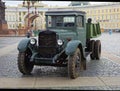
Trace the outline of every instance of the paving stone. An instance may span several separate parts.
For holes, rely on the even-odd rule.
[[[35,66],[32,72],[32,75],[27,76],[23,76],[19,71],[17,65],[17,59],[18,51],[19,50],[15,49],[8,55],[0,56],[0,77],[10,77],[14,78],[27,77],[60,77],[67,77],[67,67],[61,67],[43,66]],[[87,70],[83,71],[80,71],[80,77],[102,77],[110,77],[114,76],[115,77],[120,76],[120,64],[114,62],[114,60],[111,61],[105,58],[106,57],[101,57],[101,59],[99,60],[90,60],[90,58],[88,55],[87,60]],[[101,40],[102,46],[102,50],[104,50],[108,52],[113,53],[115,55],[120,56],[120,34],[118,33],[112,33],[112,35],[106,34],[108,33],[103,33],[101,37],[97,38]],[[74,89],[91,90],[120,90],[120,87],[118,86],[108,86],[110,87],[104,86],[96,86],[98,87],[92,86],[87,86],[83,87],[76,87],[74,88],[64,87],[64,89]],[[24,38],[19,38],[15,37],[13,38],[0,38],[0,48],[2,48],[8,45],[15,43],[19,41]],[[57,89],[59,89],[58,87]]]

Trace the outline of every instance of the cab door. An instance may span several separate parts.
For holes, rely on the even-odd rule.
[[[83,46],[85,47],[86,45],[86,22],[85,24],[86,20],[84,15],[78,15],[76,18],[76,24],[77,28],[75,29],[77,29],[78,39],[79,40],[81,41]]]

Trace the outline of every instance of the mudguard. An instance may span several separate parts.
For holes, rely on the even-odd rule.
[[[27,50],[25,49],[27,49],[30,42],[30,39],[28,38],[21,40],[19,44],[18,45],[17,50],[18,48],[19,52],[23,52]]]
[[[77,40],[73,40],[69,42],[68,43],[66,47],[65,52],[67,55],[73,55],[76,50],[77,49],[79,45],[83,45],[81,43],[81,41]],[[83,51],[81,47],[82,53],[83,55]]]

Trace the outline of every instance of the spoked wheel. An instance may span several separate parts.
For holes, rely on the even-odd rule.
[[[96,40],[95,45],[95,56],[97,60],[99,60],[101,56],[101,44],[100,40]]]
[[[27,75],[31,74],[32,68],[33,70],[34,65],[31,61],[30,63],[30,58],[32,54],[31,53],[28,49],[27,51],[23,52],[19,52],[18,57],[18,68],[21,73],[25,75]]]
[[[77,49],[74,54],[75,55],[70,56],[68,60],[68,74],[70,78],[74,79],[78,77],[80,72],[81,58],[81,53],[78,47]]]
[[[93,61],[95,58],[95,40],[91,40],[90,43],[90,50],[92,53],[91,52],[90,57]]]

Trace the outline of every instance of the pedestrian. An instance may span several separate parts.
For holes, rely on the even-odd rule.
[[[26,35],[28,39],[31,35],[31,33],[29,29]]]
[[[31,35],[33,38],[34,34],[33,29],[33,25],[32,23],[30,30]]]
[[[112,30],[109,30],[109,34],[111,35],[112,34]]]

